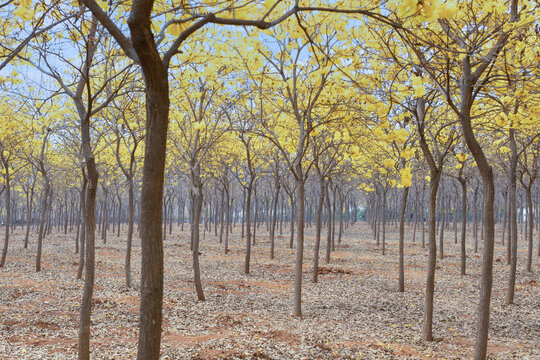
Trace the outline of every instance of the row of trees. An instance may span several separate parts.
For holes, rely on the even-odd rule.
[[[400,236],[400,291],[404,291],[404,224],[408,214],[427,222],[428,261],[423,338],[431,342],[437,246],[437,211],[453,201],[454,213],[439,210],[441,235],[446,223],[462,220],[462,274],[465,274],[465,233],[467,214],[482,222],[484,253],[475,358],[485,359],[488,334],[496,215],[503,214],[508,232],[510,270],[507,303],[512,303],[516,272],[518,208],[527,210],[528,270],[532,260],[534,217],[533,190],[538,171],[539,129],[536,4],[529,1],[494,2],[374,1],[356,7],[319,1],[306,5],[298,1],[192,1],[175,6],[167,2],[137,1],[131,3],[84,0],[75,6],[58,2],[29,4],[9,1],[0,6],[6,14],[1,68],[11,69],[13,78],[4,82],[0,148],[7,229],[12,222],[12,187],[23,189],[28,224],[32,223],[33,196],[40,195],[37,272],[40,268],[41,243],[54,206],[64,222],[81,224],[76,243],[81,248],[80,277],[85,263],[85,282],[79,339],[79,358],[89,358],[90,315],[94,276],[95,211],[98,191],[101,199],[99,227],[104,238],[109,221],[121,222],[123,203],[127,203],[126,287],[131,285],[130,264],[136,209],[142,248],[142,266],[139,359],[153,359],[159,356],[163,286],[163,242],[169,222],[174,218],[174,201],[180,202],[177,218],[190,219],[194,274],[198,300],[204,300],[198,260],[201,216],[220,224],[227,252],[229,225],[241,216],[245,227],[245,272],[249,273],[250,255],[256,227],[248,226],[261,218],[269,223],[272,258],[278,215],[289,220],[296,247],[293,316],[302,316],[301,299],[305,220],[316,222],[315,280],[323,217],[337,221],[338,239],[345,219],[357,219],[362,192],[377,200],[365,209],[384,253],[386,220],[399,208]],[[444,173],[446,193],[461,184],[461,201],[438,195]],[[524,189],[526,204],[517,205],[518,177]],[[10,237],[6,230],[1,266],[5,264]],[[503,191],[496,205],[495,179]],[[474,188],[471,211],[467,206],[470,187]],[[411,185],[416,198],[409,202]],[[442,239],[438,251],[444,256]]]
[[[75,178],[75,182],[52,181],[56,186],[49,185],[47,203],[43,205],[44,198],[35,195],[45,193],[43,186],[46,179],[39,180],[26,173],[34,164],[23,157],[21,162],[16,160],[17,166],[23,164],[9,180],[10,188],[10,204],[5,195],[0,208],[0,221],[10,226],[12,234],[17,226],[24,230],[24,247],[28,248],[31,229],[38,233],[43,220],[44,234],[50,235],[54,228],[59,232],[76,234],[74,245],[75,254],[84,246],[81,237],[84,227],[81,209],[84,180]],[[401,221],[400,216],[403,187],[393,187],[389,184],[375,183],[373,191],[364,192],[353,186],[343,178],[343,174],[336,173],[328,177],[326,187],[320,193],[318,182],[311,180],[306,183],[306,211],[304,220],[308,228],[316,225],[318,212],[324,225],[328,227],[328,219],[332,220],[330,249],[334,249],[334,239],[337,235],[339,244],[345,228],[362,219],[370,223],[377,245],[381,245],[381,252],[385,252],[385,229],[389,226],[398,227]],[[294,223],[295,195],[291,185],[291,177],[284,166],[280,172],[263,171],[256,180],[253,187],[253,200],[250,208],[252,244],[255,244],[255,231],[262,225],[269,232],[271,246],[269,256],[274,257],[274,241],[277,230],[282,237],[284,226],[289,233],[289,247],[293,248],[295,231]],[[228,253],[228,233],[239,224],[242,239],[246,232],[246,193],[242,178],[236,177],[227,169],[226,173],[209,173],[203,191],[204,195],[200,222],[205,232],[213,232],[224,245],[224,253]],[[456,244],[460,233],[462,241],[468,225],[474,244],[474,252],[478,251],[484,236],[484,229],[480,224],[482,220],[481,204],[483,195],[478,180],[468,190],[466,181],[460,182],[457,176],[449,174],[438,198],[436,217],[439,242],[439,258],[444,258],[444,244],[442,240],[445,229],[452,231]],[[104,243],[112,236],[120,237],[122,226],[131,227],[140,223],[140,179],[135,179],[132,196],[122,175],[112,173],[114,162],[106,175],[110,186],[100,186],[97,196],[97,232]],[[191,224],[193,210],[188,191],[189,184],[186,174],[172,174],[165,187],[163,230],[164,237],[172,233],[173,224],[183,229],[185,224]],[[426,188],[429,182],[418,174],[411,186],[411,196],[406,203],[404,224],[408,224],[413,230],[409,236],[412,242],[418,241],[425,247],[425,228],[427,216],[426,199]],[[534,189],[529,189],[523,181],[519,194],[517,222],[521,227],[520,232],[530,244],[539,226],[539,197],[538,182]],[[503,190],[496,198],[496,221],[500,226],[502,245],[508,244],[506,258],[510,264],[511,252],[510,242],[506,241],[509,224],[509,187],[505,186],[505,179],[502,175],[499,179]],[[70,170],[47,162],[47,157],[44,163],[50,181]],[[527,271],[531,272],[532,245],[527,254]],[[131,287],[129,265],[126,264],[126,287]],[[320,211],[317,204],[322,193],[323,200],[328,199],[328,205],[324,203]],[[462,253],[462,275],[465,275],[465,253]],[[531,196],[532,210],[527,207],[528,190]],[[42,206],[46,207],[45,217],[41,218]],[[133,209],[127,205],[133,195]],[[460,194],[460,189],[465,183],[465,192]],[[529,214],[533,214],[533,220],[529,221]],[[4,247],[6,256],[9,247]],[[367,203],[365,208],[358,204]],[[230,200],[239,199],[238,203]]]

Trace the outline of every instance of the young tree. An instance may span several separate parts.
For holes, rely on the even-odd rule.
[[[12,189],[12,182],[18,171],[23,167],[17,163],[17,159],[21,146],[28,134],[24,129],[18,126],[21,117],[17,115],[17,109],[21,107],[21,103],[17,104],[4,98],[0,103],[0,172],[2,176],[2,189],[4,193],[6,212],[5,223],[4,244],[0,261],[0,267],[4,267],[6,261],[8,249],[12,216],[12,201],[11,197]]]
[[[126,288],[131,288],[131,252],[134,229],[135,203],[135,176],[137,172],[138,155],[138,149],[144,138],[142,126],[142,120],[140,116],[142,106],[140,97],[138,93],[134,91],[112,101],[112,106],[107,109],[108,116],[111,128],[115,136],[115,139],[107,138],[107,142],[114,152],[116,162],[126,179],[128,187],[128,224],[127,239],[124,270],[125,274],[125,282]],[[120,223],[118,231],[120,232]]]

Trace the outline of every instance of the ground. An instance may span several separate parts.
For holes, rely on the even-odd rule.
[[[387,233],[387,254],[382,256],[366,223],[349,226],[327,265],[321,258],[321,273],[318,284],[311,283],[313,248],[313,228],[308,228],[305,251],[302,319],[291,317],[295,250],[288,248],[288,235],[285,231],[277,240],[276,259],[269,260],[269,240],[263,224],[258,232],[249,275],[243,275],[244,245],[238,225],[233,230],[230,253],[223,256],[223,246],[210,231],[201,242],[201,267],[203,284],[207,302],[197,302],[193,283],[188,232],[175,227],[165,242],[165,284],[162,359],[171,359],[461,359],[472,358],[480,280],[481,251],[475,255],[472,245],[468,247],[468,276],[459,276],[459,246],[454,244],[454,233],[450,229],[445,236],[445,258],[437,261],[433,343],[421,340],[423,302],[427,249],[422,249],[420,232],[412,244],[412,230],[408,227],[406,238],[406,292],[397,293],[397,228],[391,224]],[[74,234],[53,233],[45,239],[42,272],[35,273],[35,235],[28,250],[22,247],[23,229],[17,228],[11,238],[6,266],[0,270],[0,359],[76,359],[79,312],[83,281],[75,279],[79,256],[74,252]],[[136,354],[140,265],[140,247],[137,240],[133,250],[133,287],[127,291],[124,287],[123,267],[125,232],[118,238],[110,232],[106,244],[97,239],[96,278],[92,316],[91,350],[93,359],[134,359]],[[540,262],[535,253],[533,274],[524,272],[525,244],[521,235],[516,292],[516,305],[504,306],[508,270],[499,231],[495,255],[489,357],[495,359],[540,359]]]

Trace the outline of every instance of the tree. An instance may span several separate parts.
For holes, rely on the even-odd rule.
[[[163,54],[160,54],[152,29],[152,13],[154,5],[154,0],[137,0],[133,2],[128,20],[131,37],[127,37],[106,12],[93,0],[82,0],[115,40],[128,57],[140,65],[144,76],[146,88],[146,105],[147,127],[141,198],[141,226],[142,260],[139,346],[138,359],[158,359],[161,335],[163,284],[163,249],[161,228],[163,187],[169,105],[169,94],[168,71],[172,57],[176,55],[180,46],[191,35],[206,25],[212,23],[227,25],[236,25],[255,26],[262,29],[272,27],[294,14],[297,10],[293,8],[280,17],[272,21],[265,21],[266,16],[259,20],[249,20],[230,18],[220,18],[212,11],[205,15],[189,14],[188,9],[184,9],[189,17],[183,20],[170,20],[163,28],[192,21],[179,35],[175,37]],[[125,13],[125,8],[118,10]]]
[[[115,139],[107,139],[109,146],[113,149],[116,162],[126,179],[128,187],[128,228],[124,270],[125,274],[125,284],[127,289],[131,287],[131,252],[134,228],[135,204],[135,177],[137,170],[137,163],[138,159],[137,154],[139,146],[144,138],[140,114],[141,106],[140,99],[134,91],[132,94],[125,94],[122,98],[117,98],[112,101],[113,106],[109,108],[111,127],[115,135]]]
[[[42,207],[40,217],[38,240],[37,252],[36,261],[36,272],[41,271],[41,265],[42,245],[44,234],[44,229],[45,221],[48,209],[47,205],[48,205],[50,189],[50,181],[48,171],[45,164],[48,145],[48,138],[51,132],[51,128],[46,128],[44,132],[39,159],[36,165],[37,168],[43,178],[43,182]]]
[[[203,204],[203,194],[205,163],[210,159],[211,151],[227,128],[222,123],[228,105],[223,103],[219,97],[222,84],[214,84],[202,78],[198,79],[192,78],[193,83],[186,81],[187,84],[198,85],[198,91],[192,92],[187,91],[188,85],[175,94],[173,125],[171,139],[178,154],[185,166],[190,185],[192,226],[191,231],[191,244],[195,285],[198,301],[205,301],[201,280],[199,260],[200,226],[201,213]]]
[[[423,331],[423,338],[428,341],[433,341],[432,323],[433,321],[433,304],[435,281],[436,257],[436,204],[439,185],[442,174],[445,157],[449,154],[455,140],[454,130],[447,131],[449,124],[443,124],[440,128],[428,130],[426,115],[426,103],[424,98],[417,98],[416,103],[416,111],[414,114],[417,126],[419,139],[419,144],[430,170],[430,190],[428,218],[429,231],[428,238],[428,265],[426,283],[426,288]],[[426,135],[427,131],[431,136],[430,142],[433,147],[433,153],[430,147]]]
[[[28,134],[22,129],[17,126],[18,122],[17,109],[21,107],[21,104],[13,103],[7,99],[3,99],[0,103],[0,117],[2,118],[0,124],[0,159],[2,179],[3,180],[2,189],[4,193],[6,208],[5,230],[4,239],[4,244],[0,261],[0,267],[4,266],[6,261],[9,242],[9,238],[11,222],[11,202],[12,180],[16,173],[21,169],[21,165],[16,165],[16,159],[21,145]]]

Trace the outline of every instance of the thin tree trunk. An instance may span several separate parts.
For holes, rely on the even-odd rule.
[[[425,182],[423,185],[422,193],[421,210],[422,230],[422,248],[425,248]]]
[[[460,253],[461,258],[460,265],[461,274],[462,276],[466,274],[466,235],[467,213],[467,184],[465,179],[459,179],[462,187],[462,225],[461,230]]]
[[[251,177],[247,190],[247,195],[245,204],[246,220],[245,222],[246,226],[246,248],[244,268],[244,274],[249,274],[250,270],[251,246],[251,227],[250,223],[251,213],[251,207],[252,187],[253,180]]]
[[[274,260],[275,254],[275,233],[277,222],[277,218],[278,202],[279,196],[280,186],[278,181],[275,182],[276,190],[272,205],[272,219],[270,229],[270,258]]]
[[[507,226],[508,218],[508,191],[504,191],[506,192],[503,192],[504,199],[504,203],[502,231],[502,236],[501,243],[504,247],[505,243],[505,238]],[[509,256],[507,256],[507,265],[509,262]]]
[[[79,260],[79,264],[77,274],[77,279],[81,279],[84,267],[85,262],[86,236],[86,196],[88,183],[88,179],[86,175],[86,172],[83,168],[82,172],[83,174],[83,182],[81,190],[80,209],[81,214],[80,225],[80,235],[79,239],[80,245]]]
[[[226,221],[224,247],[224,253],[227,254],[229,250],[229,227],[231,222],[230,205],[230,198],[228,185],[227,183],[227,188],[225,189],[226,197],[225,202],[226,200]]]
[[[202,183],[200,183],[200,170],[197,166],[197,172],[194,176],[193,186],[195,186],[197,192],[194,195],[194,224],[192,238],[193,236],[193,246],[192,255],[193,259],[194,279],[196,289],[197,297],[199,301],[205,301],[200,274],[199,255],[199,248],[200,236],[199,232],[200,226],[200,217],[202,208],[203,200],[203,196]]]
[[[303,171],[301,163],[299,159],[295,167],[296,184],[297,188],[296,190],[297,200],[297,231],[296,254],[295,269],[294,288],[293,311],[292,315],[296,317],[302,317],[301,302],[301,294],[303,267],[304,228],[304,222],[305,200]]]
[[[49,180],[46,174],[44,174],[44,185],[42,205],[41,213],[40,217],[39,232],[38,236],[37,249],[36,262],[35,266],[36,272],[40,272],[41,270],[42,242],[43,244],[45,220],[47,214],[47,210],[48,198],[50,189],[50,185]]]
[[[386,204],[387,202],[386,197],[387,193],[385,188],[382,191],[382,198],[383,196],[382,203],[382,208],[381,212],[382,220],[382,253],[383,257],[385,255],[386,233],[386,217],[387,219],[386,212]]]
[[[242,209],[242,215],[241,238],[244,238],[245,234],[245,222],[246,208],[245,210],[246,202],[246,190],[244,186],[243,191],[243,200],[242,204],[244,207],[244,209]]]
[[[117,237],[120,237],[121,228],[122,212],[122,202],[120,197],[118,198],[119,202],[117,214]]]
[[[437,195],[441,173],[439,170],[431,170],[430,173],[431,178],[430,187],[429,210],[429,215],[428,224],[429,228],[428,239],[428,258],[426,284],[424,312],[423,335],[423,339],[427,341],[433,341],[433,333],[432,329],[433,325],[433,316],[434,294],[435,281],[436,259],[436,211]]]
[[[322,212],[324,203],[325,185],[324,177],[320,177],[320,188],[319,199],[316,216],[316,227],[315,231],[316,231],[314,251],[313,269],[312,278],[312,283],[318,283],[319,256],[319,252],[321,239],[322,221]]]
[[[225,203],[224,205],[225,197],[225,190],[222,190],[221,193],[220,203],[219,220],[220,225],[219,232],[219,243],[222,244],[223,242],[223,237],[225,225],[224,223],[225,219]]]
[[[5,183],[5,197],[6,211],[5,224],[4,245],[0,262],[0,267],[4,267],[7,255],[8,248],[9,242],[9,238],[11,219],[11,192],[10,181],[9,168],[4,162],[4,169],[5,175],[4,179]]]
[[[93,292],[95,272],[95,202],[97,190],[98,174],[94,158],[93,156],[86,156],[86,166],[88,174],[88,185],[86,201],[86,218],[85,222],[86,230],[86,238],[85,253],[86,261],[84,286],[80,312],[79,341],[79,360],[88,360],[90,357],[90,337],[91,315],[91,307]],[[89,143],[89,133],[87,140]]]
[[[128,178],[128,209],[129,213],[127,238],[124,269],[125,275],[125,282],[126,288],[131,288],[132,283],[131,278],[131,263],[132,241],[134,229],[134,216],[135,212],[134,203],[134,187],[133,180],[132,176]]]
[[[527,205],[528,211],[528,230],[527,234],[528,240],[528,245],[526,265],[526,271],[530,273],[532,270],[532,265],[533,243],[534,219],[532,196],[531,188],[534,180],[530,180],[529,185],[525,188],[526,192]]]
[[[474,190],[473,201],[473,218],[474,226],[473,230],[474,242],[474,250],[476,254],[478,251],[478,213],[477,206],[478,200],[477,202],[478,192],[478,185],[477,185]]]
[[[295,227],[294,218],[295,220],[296,207],[293,201],[294,201],[294,197],[290,196],[291,203],[290,210],[290,231],[289,248],[291,249],[293,248],[294,240],[294,233]]]
[[[440,202],[441,208],[441,219],[439,239],[439,259],[443,259],[444,257],[444,229],[446,222],[447,213],[445,210],[445,206],[444,195],[443,195]]]
[[[329,182],[325,182],[325,194],[328,222],[327,234],[326,245],[325,260],[326,264],[329,264],[330,260],[331,250],[331,241],[332,227],[332,223],[331,219],[333,214],[332,213],[330,198],[329,194]]]
[[[24,248],[26,249],[28,248],[28,244],[30,229],[32,221],[33,206],[34,190],[35,184],[35,180],[33,180],[33,183],[30,190],[30,194],[29,194],[27,203],[28,205],[27,223],[24,242]]]
[[[510,145],[511,151],[509,175],[510,176],[509,203],[509,233],[508,244],[511,248],[510,255],[510,263],[506,299],[506,306],[514,303],[514,295],[517,266],[517,237],[518,233],[517,224],[517,206],[516,202],[517,180],[517,151],[515,137],[515,130],[510,128]]]
[[[406,209],[409,190],[409,187],[404,187],[403,191],[402,200],[399,229],[399,273],[398,292],[404,292],[405,290],[404,262],[404,248],[405,226],[405,215]]]

